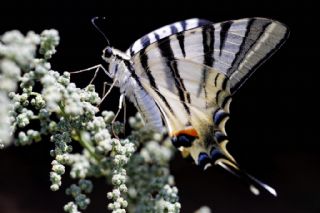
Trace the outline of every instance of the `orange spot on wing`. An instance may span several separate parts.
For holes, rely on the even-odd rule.
[[[198,134],[196,130],[191,126],[189,127],[188,127],[182,130],[177,131],[173,131],[171,134],[171,136],[178,136],[182,134],[188,135],[193,137],[198,138]]]

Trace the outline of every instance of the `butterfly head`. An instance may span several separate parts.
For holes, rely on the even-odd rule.
[[[113,53],[113,48],[109,46],[107,46],[103,51],[102,58],[107,61],[108,60],[112,57]]]
[[[117,73],[122,66],[124,61],[126,61],[130,60],[129,56],[128,56],[124,53],[121,51],[114,48],[110,46],[107,46],[102,52],[102,58],[107,64],[106,71],[108,72],[106,73],[109,77],[114,78],[116,73]]]

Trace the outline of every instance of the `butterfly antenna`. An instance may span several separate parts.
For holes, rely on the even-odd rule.
[[[95,17],[91,19],[91,21],[93,25],[100,34],[102,34],[102,35],[105,39],[107,43],[107,46],[110,46],[110,43],[105,33],[100,29],[96,23],[96,21],[100,19],[101,21],[101,19],[105,20],[107,18],[103,17]]]

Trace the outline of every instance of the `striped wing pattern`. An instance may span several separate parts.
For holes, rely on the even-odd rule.
[[[231,97],[260,65],[280,47],[288,36],[288,29],[278,21],[262,18],[248,18],[238,20],[228,21],[214,24],[204,20],[193,19],[168,25],[150,33],[138,40],[126,51],[131,56],[135,72],[144,88],[154,99],[161,112],[170,133],[178,132],[191,127],[196,131],[197,137],[191,146],[179,147],[182,151],[192,156],[198,165],[205,161],[207,155],[217,164],[235,174],[240,171],[236,162],[226,149],[227,139],[225,131],[225,123],[229,117],[229,105],[231,101]],[[275,195],[275,191],[249,175],[242,175],[256,183]]]

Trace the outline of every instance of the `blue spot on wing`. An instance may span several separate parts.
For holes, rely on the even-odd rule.
[[[177,148],[182,147],[191,147],[193,142],[195,139],[196,138],[189,135],[183,134],[179,134],[181,135],[176,136],[171,139],[172,140],[172,144]]]
[[[223,132],[219,131],[215,131],[214,134],[214,138],[217,143],[220,143],[228,138]]]
[[[211,159],[209,158],[208,154],[201,152],[198,157],[198,166],[202,169],[204,169],[206,165],[210,163]]]
[[[230,115],[223,110],[221,109],[217,110],[213,115],[213,120],[216,125],[219,125],[221,121],[225,118],[229,116]]]
[[[210,156],[212,161],[214,162],[219,159],[223,157],[223,155],[218,148],[214,147],[213,147],[210,152]]]

